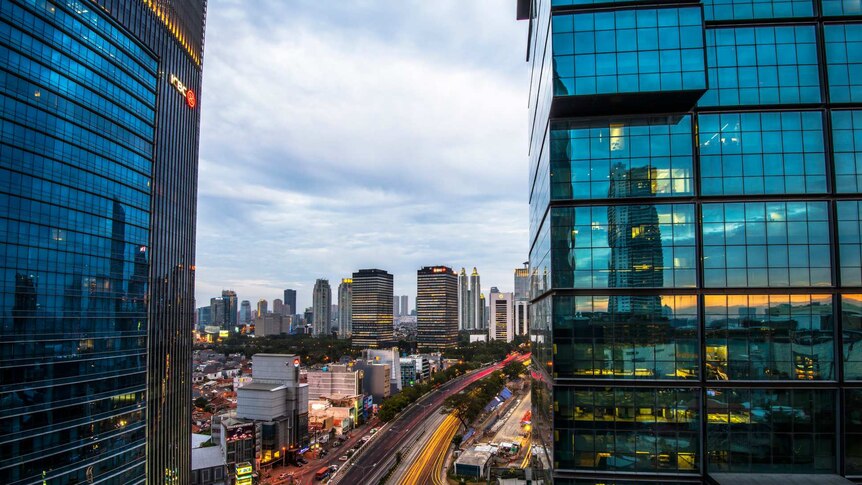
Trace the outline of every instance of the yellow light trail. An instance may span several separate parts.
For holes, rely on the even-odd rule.
[[[408,470],[398,483],[404,485],[414,485],[431,483],[442,484],[439,475],[439,471],[445,458],[448,446],[455,434],[460,423],[456,417],[450,414],[444,420],[432,435]]]
[[[527,447],[524,459],[521,464],[520,468],[524,469],[528,467],[530,459],[531,453],[532,442],[530,442]]]

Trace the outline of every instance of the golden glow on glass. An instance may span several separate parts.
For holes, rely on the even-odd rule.
[[[200,54],[193,49],[191,43],[185,37],[178,24],[170,16],[166,7],[166,2],[159,0],[141,0],[160,20],[171,34],[180,44],[198,66],[201,64]]]

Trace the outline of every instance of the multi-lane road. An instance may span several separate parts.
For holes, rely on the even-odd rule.
[[[395,462],[396,454],[415,442],[414,436],[421,432],[423,423],[434,413],[438,412],[446,397],[459,392],[471,384],[502,368],[505,364],[518,356],[510,354],[504,361],[447,382],[435,391],[426,395],[404,411],[393,421],[382,429],[370,444],[366,445],[367,449],[348,466],[338,472],[334,478],[334,483],[347,484],[356,484],[377,483]],[[527,357],[522,355],[519,360]]]

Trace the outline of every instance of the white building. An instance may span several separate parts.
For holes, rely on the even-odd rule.
[[[488,304],[489,308],[489,340],[504,340],[510,343],[515,337],[514,300],[513,293],[493,292],[489,294]]]

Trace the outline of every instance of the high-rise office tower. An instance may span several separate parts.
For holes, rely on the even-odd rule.
[[[465,268],[462,268],[458,276],[458,324],[459,330],[468,330],[469,314],[469,307],[468,303],[469,299],[468,279]]]
[[[267,314],[268,312],[268,303],[266,299],[261,299],[258,301],[257,308],[257,317],[261,317]]]
[[[401,312],[401,316],[408,316],[410,315],[409,306],[409,296],[407,295],[401,295],[400,308]]]
[[[284,309],[284,305],[282,300],[280,299],[276,299],[274,300],[273,301],[273,313],[280,315],[283,315]]]
[[[417,346],[420,351],[426,351],[435,352],[450,348],[454,348],[457,344],[458,330],[458,278],[456,273],[450,268],[443,266],[424,267],[417,272],[417,297],[416,301],[417,321]]]
[[[395,317],[399,317],[402,315],[400,307],[401,296],[394,296],[393,299],[393,314]]]
[[[393,295],[393,276],[384,270],[376,269],[364,269],[353,273],[352,294],[352,315],[353,329],[352,346],[359,348],[381,348],[389,346],[393,340],[393,313],[392,309]]]
[[[481,289],[480,277],[476,267],[474,267],[470,277],[470,287],[469,291],[470,303],[469,308],[470,314],[468,317],[470,321],[469,329],[480,329],[485,328],[483,323],[484,305]]]
[[[530,279],[528,263],[522,268],[516,268],[514,271],[514,297],[516,301],[529,301],[529,281]]]
[[[338,288],[338,334],[339,338],[347,338],[351,336],[352,332],[352,284],[353,280],[350,278],[343,278]]]
[[[195,233],[200,83],[205,1],[185,1],[181,8],[167,8],[162,2],[68,1],[0,1],[0,258],[4,307],[0,327],[0,483],[188,483],[190,479],[191,362],[194,309]]]
[[[239,318],[239,323],[245,325],[249,324],[252,319],[252,312],[249,300],[243,300],[240,305]]]
[[[515,333],[514,302],[513,293],[507,293],[496,291],[494,287],[489,294],[488,303],[489,317],[488,334],[489,340],[502,340],[508,342],[513,340]]]
[[[232,331],[237,327],[238,311],[238,304],[236,292],[232,290],[222,290],[222,297],[225,307],[224,309],[225,313],[225,327]]]
[[[312,333],[314,336],[329,335],[330,331],[331,307],[331,288],[327,279],[317,279],[313,289],[313,322]]]
[[[750,474],[793,473],[802,483],[843,483],[842,477],[862,477],[862,344],[862,243],[860,239],[862,168],[862,28],[858,1],[690,1],[518,0],[519,17],[530,20],[530,198],[531,336],[533,343],[533,439],[541,475],[558,483],[754,483]]]
[[[284,295],[283,302],[285,306],[285,314],[290,315],[299,314],[296,304],[296,291],[292,289],[284,289]]]

